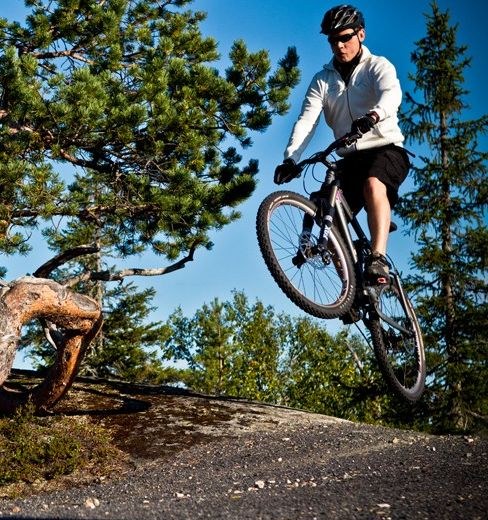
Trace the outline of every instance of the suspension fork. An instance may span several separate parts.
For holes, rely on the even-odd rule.
[[[341,198],[340,192],[336,192],[336,196],[338,200],[335,205],[338,218],[337,220],[339,224],[342,235],[346,242],[347,247],[352,257],[354,264],[357,265],[359,260],[358,252],[355,246],[350,232],[348,226],[348,220],[353,220],[353,216],[346,202]]]
[[[321,253],[322,252],[327,249],[327,245],[336,210],[336,197],[338,188],[337,184],[333,181],[328,198],[320,198],[319,201],[320,228],[318,240],[318,245]]]
[[[328,177],[329,182],[325,181],[329,186],[328,196],[318,200],[318,221],[320,228],[317,244],[315,251],[323,256],[328,250],[328,240],[333,223],[335,219],[340,232],[346,243],[346,246],[351,255],[356,271],[359,280],[362,280],[360,264],[362,255],[355,246],[349,227],[348,223],[351,222],[357,234],[360,238],[366,238],[362,232],[359,234],[356,228],[359,224],[353,214],[347,203],[343,197],[340,188],[340,179],[335,178],[335,171],[328,170]]]

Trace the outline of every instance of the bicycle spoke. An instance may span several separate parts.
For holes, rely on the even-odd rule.
[[[418,399],[422,393],[425,379],[425,364],[423,346],[419,328],[413,310],[408,302],[402,296],[400,288],[394,284],[380,289],[377,302],[378,312],[376,318],[371,321],[371,329],[373,342],[378,360],[386,379],[391,385],[396,390],[404,397],[412,401]]]
[[[311,235],[310,244],[301,244],[300,239],[305,215],[315,217],[315,208],[311,202],[299,195],[291,192],[279,192],[265,199],[258,212],[257,229],[262,254],[271,272],[282,289],[293,301],[307,312],[319,317],[334,317],[346,312],[352,303],[355,279],[351,261],[344,246],[338,237],[336,231],[332,231],[327,249],[323,252],[317,246],[319,228]],[[338,269],[335,265],[343,265],[344,269]],[[337,262],[332,261],[332,254],[337,258]]]

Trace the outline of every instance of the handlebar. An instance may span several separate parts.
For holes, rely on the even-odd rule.
[[[357,132],[351,132],[346,134],[329,145],[325,150],[318,152],[314,154],[308,158],[301,161],[296,165],[302,169],[306,166],[320,162],[321,162],[327,166],[330,166],[330,162],[326,158],[338,149],[350,146],[356,143],[358,139],[362,138],[362,134]]]

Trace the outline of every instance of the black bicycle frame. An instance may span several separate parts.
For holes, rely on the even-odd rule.
[[[334,219],[339,226],[341,232],[356,267],[362,264],[363,259],[362,254],[363,249],[371,249],[371,243],[362,229],[357,219],[343,195],[341,188],[340,178],[337,178],[335,168],[329,167],[324,185],[330,187],[327,199],[321,198],[317,201],[319,206],[320,224],[319,242],[325,246],[327,245],[328,235],[332,226]],[[349,223],[358,237],[354,242],[349,229]],[[363,271],[359,268],[359,275]],[[356,242],[360,247],[355,247]]]
[[[383,313],[377,304],[377,297],[373,291],[368,291],[364,283],[364,276],[362,267],[364,263],[364,250],[371,250],[371,243],[360,225],[358,220],[343,195],[341,188],[340,178],[337,178],[335,166],[329,164],[325,184],[329,189],[328,197],[317,199],[320,218],[320,230],[318,241],[322,250],[326,250],[329,235],[334,219],[345,241],[353,260],[359,284],[356,290],[365,289],[368,296],[366,304],[372,304],[374,311],[382,320],[403,333],[411,337],[412,333],[399,323]],[[391,275],[399,291],[406,316],[410,315],[404,292],[397,273],[393,271]],[[349,227],[349,223],[358,239],[353,240]]]

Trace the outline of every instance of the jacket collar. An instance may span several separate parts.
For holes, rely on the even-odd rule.
[[[361,57],[359,63],[362,63],[371,57],[371,53],[368,48],[364,45],[362,45],[362,50]],[[330,61],[326,64],[324,66],[325,69],[330,70],[336,70],[334,66],[334,57],[332,57]]]

